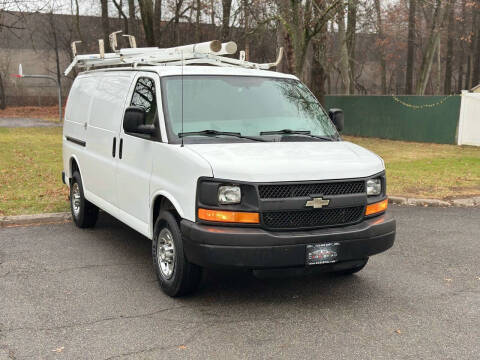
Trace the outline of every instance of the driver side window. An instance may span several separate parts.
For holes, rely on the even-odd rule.
[[[155,125],[155,119],[157,111],[157,105],[155,83],[153,79],[146,77],[140,77],[137,81],[132,97],[131,101],[130,106],[136,106],[141,107],[145,109],[146,116],[144,125]]]

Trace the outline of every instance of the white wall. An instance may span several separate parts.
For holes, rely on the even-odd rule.
[[[465,91],[462,94],[458,132],[457,145],[469,145],[480,146],[480,93],[469,93]]]

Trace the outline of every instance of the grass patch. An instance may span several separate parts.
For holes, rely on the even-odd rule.
[[[67,187],[61,183],[62,159],[62,128],[0,128],[0,216],[10,215],[67,211],[69,207]],[[346,137],[346,140],[354,142],[371,150],[383,157],[386,163],[389,194],[415,197],[446,198],[473,195],[480,195],[480,148],[475,147],[417,143],[367,138]]]
[[[480,147],[408,142],[370,138],[348,137],[344,138],[379,154],[385,160],[387,173],[387,190],[390,195],[399,195],[403,196],[437,198],[441,199],[475,195],[480,195]]]
[[[62,161],[62,128],[0,128],[0,215],[10,215],[68,211],[68,190],[61,181]]]

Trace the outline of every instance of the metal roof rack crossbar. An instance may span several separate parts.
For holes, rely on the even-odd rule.
[[[81,69],[89,70],[103,67],[123,65],[130,65],[134,67],[141,65],[184,65],[201,64],[219,66],[224,66],[266,70],[276,66],[281,62],[283,55],[283,48],[280,48],[276,61],[271,63],[256,63],[245,60],[245,52],[241,50],[239,59],[224,56],[237,53],[237,45],[233,41],[222,43],[218,40],[170,48],[146,47],[148,48],[137,48],[135,38],[130,35],[126,35],[132,48],[124,48],[117,50],[117,34],[122,31],[113,32],[109,37],[110,45],[114,52],[110,53],[104,53],[103,41],[99,40],[99,54],[86,54],[78,55],[76,47],[77,41],[72,43],[73,61],[65,71],[65,75],[68,75],[74,67]]]

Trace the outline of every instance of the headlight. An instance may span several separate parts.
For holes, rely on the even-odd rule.
[[[219,204],[237,204],[241,202],[241,190],[239,186],[220,186],[218,190],[218,200]]]
[[[367,183],[367,195],[380,195],[381,193],[382,188],[381,187],[381,179],[379,178],[374,178],[376,179],[371,179],[367,180],[366,185]]]

